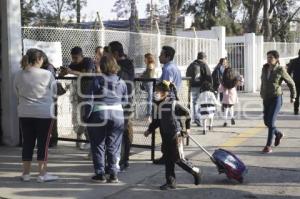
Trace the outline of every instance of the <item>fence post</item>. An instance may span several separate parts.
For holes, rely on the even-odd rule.
[[[22,55],[22,49],[21,26],[21,17],[20,1],[16,0],[3,0],[0,2],[1,16],[1,66],[1,78],[2,76],[1,85],[1,104],[2,112],[1,116],[2,128],[3,133],[2,135],[4,145],[17,146],[19,142],[19,124],[17,114],[17,110],[16,106],[17,102],[16,96],[14,93],[13,84],[14,74],[21,69],[19,69],[19,62]]]
[[[157,33],[157,54],[159,57],[159,54],[161,50],[161,35],[159,27],[157,20],[155,22]],[[156,66],[159,66],[160,64],[158,57],[157,57],[156,62]]]
[[[101,17],[98,11],[97,13],[97,17],[99,21],[100,25],[100,31],[101,35],[100,38],[101,36],[100,44],[101,46],[105,46],[105,28]]]
[[[225,47],[226,31],[225,27],[221,26],[215,26],[214,28],[213,26],[211,30],[214,31],[216,36],[217,36],[218,40],[218,49],[216,49],[218,53],[218,56],[217,61],[219,58],[223,58],[227,56],[226,48]]]
[[[245,72],[245,91],[248,92],[255,92],[256,88],[256,76],[255,72],[256,58],[256,48],[255,33],[248,33],[244,35],[245,39],[245,56],[244,60]]]
[[[261,74],[262,66],[264,63],[264,39],[262,35],[258,36],[256,36],[256,60],[256,80],[257,78],[256,85],[256,90],[260,90],[261,78],[260,80]]]
[[[196,59],[198,54],[198,38],[197,33],[194,26],[192,27],[194,34],[194,59]]]

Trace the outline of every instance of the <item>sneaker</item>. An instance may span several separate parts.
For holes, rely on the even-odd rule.
[[[106,181],[109,183],[118,183],[119,181],[116,174],[110,174],[110,176],[108,180]]]
[[[121,172],[125,171],[129,168],[129,164],[130,163],[126,162],[125,163],[120,165],[120,170]]]
[[[223,125],[223,127],[227,127],[227,123],[226,121]]]
[[[272,153],[272,150],[270,146],[265,146],[262,151],[264,153]]]
[[[213,127],[211,126],[208,127],[209,131],[213,131]]]
[[[24,174],[20,177],[22,181],[26,182],[30,181],[31,177],[30,174]]]
[[[81,150],[86,150],[90,149],[91,145],[90,147],[90,143],[84,143],[86,144],[82,144],[80,147]]]
[[[235,121],[233,117],[231,120],[231,125],[235,125]]]
[[[202,173],[200,169],[201,168],[193,167],[193,173],[192,174],[194,178],[194,183],[195,185],[199,185],[201,183],[202,177]]]
[[[97,174],[91,178],[92,181],[96,183],[106,183],[107,181],[106,176],[103,174]]]
[[[59,179],[59,177],[57,176],[51,175],[47,173],[45,174],[43,175],[45,176],[38,176],[37,178],[37,182],[41,182],[40,183],[44,182],[55,181]]]
[[[164,165],[165,163],[165,158],[162,156],[161,158],[157,159],[156,158],[153,162],[153,164]]]
[[[284,134],[280,132],[278,132],[276,136],[274,146],[278,146],[279,145],[282,138],[283,138]]]
[[[168,183],[164,184],[159,187],[161,191],[162,190],[167,190],[172,189],[176,189],[176,184],[174,183]]]

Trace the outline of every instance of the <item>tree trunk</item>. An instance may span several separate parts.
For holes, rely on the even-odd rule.
[[[130,31],[133,32],[139,32],[139,22],[137,9],[136,4],[136,0],[131,0],[131,15],[129,19],[130,27]]]
[[[266,41],[270,41],[270,34],[271,30],[270,25],[271,27],[269,20],[269,6],[270,8],[269,0],[264,0],[263,4],[264,8],[263,15],[263,30],[264,40]]]

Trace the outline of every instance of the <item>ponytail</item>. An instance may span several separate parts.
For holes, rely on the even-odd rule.
[[[23,56],[20,63],[21,64],[21,68],[24,70],[28,67],[29,63],[29,57],[27,54]]]

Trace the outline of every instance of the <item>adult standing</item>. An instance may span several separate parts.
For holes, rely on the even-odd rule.
[[[49,71],[41,69],[43,62],[43,53],[37,49],[29,49],[23,57],[21,62],[22,70],[17,73],[14,80],[14,86],[18,99],[18,116],[20,120],[20,125],[23,137],[22,155],[23,167],[23,173],[21,177],[22,181],[30,181],[31,177],[30,176],[31,163],[36,141],[37,141],[37,157],[39,173],[37,180],[39,182],[43,182],[57,180],[59,177],[47,174],[48,145],[49,145],[51,129],[53,124],[53,118],[54,116],[52,108],[54,103],[53,98],[56,91],[56,83],[54,77]]]
[[[223,74],[225,70],[228,66],[228,63],[227,58],[221,58],[219,61],[219,62],[215,68],[214,69],[212,73],[213,89],[216,94],[217,92],[219,87],[222,82],[222,80]],[[223,95],[223,93],[219,93],[220,97],[220,101],[222,101]]]
[[[133,131],[132,122],[131,120],[133,111],[132,109],[134,90],[134,77],[135,73],[134,68],[133,61],[127,57],[127,56],[124,52],[123,45],[119,42],[117,41],[113,41],[109,43],[109,47],[110,51],[120,67],[120,71],[118,73],[119,77],[121,77],[126,83],[128,95],[128,104],[125,105],[124,115],[125,123],[125,129],[123,137],[122,149],[120,160],[120,164],[121,170],[123,170],[129,167],[129,158],[130,150],[133,140]]]
[[[298,53],[298,58],[292,59],[288,65],[288,73],[292,76],[296,86],[296,96],[294,106],[294,114],[297,115],[299,114],[299,105],[300,87],[300,49]]]
[[[206,62],[206,54],[203,52],[199,52],[197,56],[197,59],[192,62],[188,67],[186,73],[186,77],[191,77],[190,86],[189,84],[191,91],[190,89],[192,104],[192,118],[195,123],[199,126],[201,125],[200,122],[200,118],[198,118],[197,110],[197,100],[200,94],[200,89],[204,81],[212,82],[211,73],[211,72]]]
[[[95,49],[95,58],[94,56],[95,71],[97,73],[101,73],[100,66],[100,61],[103,55],[104,49],[102,46],[97,46]]]
[[[117,76],[117,73],[120,69],[115,59],[111,56],[105,56],[101,59],[100,64],[102,75],[96,76],[89,87],[87,94],[90,96],[90,101],[93,101],[92,106],[88,105],[87,104],[84,119],[88,124],[88,130],[90,141],[95,174],[92,178],[93,181],[103,183],[107,181],[111,183],[118,183],[118,167],[122,138],[124,130],[124,120],[122,104],[127,103],[127,90],[125,82],[121,78]],[[107,156],[107,170],[109,174],[109,179],[106,179],[105,172],[105,153]]]
[[[282,90],[281,86],[283,79],[287,84],[291,93],[291,103],[295,103],[295,96],[296,92],[295,85],[292,79],[285,69],[280,65],[279,60],[279,53],[275,50],[267,52],[267,63],[263,66],[261,78],[261,87],[260,94],[263,100],[263,110],[264,122],[268,129],[268,136],[266,145],[261,152],[268,153],[272,152],[271,146],[273,141],[274,133],[275,135],[275,141],[274,145],[278,146],[284,134],[277,129],[275,125],[276,119],[282,105]]]
[[[160,78],[161,81],[165,81],[163,80],[170,82],[175,85],[176,89],[179,90],[181,86],[182,82],[182,78],[181,73],[179,69],[173,60],[176,52],[175,49],[170,46],[163,46],[161,51],[160,53],[159,60],[161,64],[163,64],[162,70],[162,74]],[[165,164],[165,159],[164,154],[163,156],[153,161],[154,164]],[[177,91],[170,91],[169,95],[170,95],[171,98],[176,99],[176,95],[177,94],[173,93]]]

